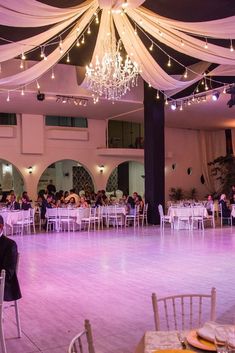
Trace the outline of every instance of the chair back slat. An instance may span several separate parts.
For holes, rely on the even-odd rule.
[[[71,341],[68,349],[68,353],[81,353],[86,352],[91,353],[95,353],[95,351],[93,341],[91,326],[89,320],[85,320],[85,329],[75,336]],[[84,351],[85,342],[84,337],[86,337],[86,347]]]
[[[210,294],[187,294],[171,296],[157,299],[157,297],[155,293],[152,294],[152,302],[153,306],[155,327],[157,331],[166,329],[167,330],[184,330],[196,328],[201,326],[204,322],[208,320],[215,321],[216,317],[216,291],[213,287]]]

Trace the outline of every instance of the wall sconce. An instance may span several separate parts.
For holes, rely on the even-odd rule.
[[[28,169],[28,173],[31,174],[32,174],[33,169],[32,166],[29,166]]]
[[[99,172],[102,174],[104,170],[104,165],[100,165],[99,168]]]

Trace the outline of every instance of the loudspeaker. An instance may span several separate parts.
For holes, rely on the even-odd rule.
[[[37,100],[39,101],[43,101],[45,98],[45,94],[41,93],[38,93],[37,96]]]

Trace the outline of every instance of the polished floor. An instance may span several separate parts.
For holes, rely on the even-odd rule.
[[[66,233],[43,233],[34,235],[14,236],[21,255],[19,273],[19,277],[23,294],[20,304],[23,338],[17,339],[12,308],[6,309],[4,322],[8,353],[31,353],[35,352],[52,353],[66,353],[70,339],[82,329],[84,318],[90,319],[93,329],[96,353],[132,353],[136,345],[145,331],[154,328],[150,294],[154,291],[161,295],[185,292],[209,292],[212,286],[217,287],[218,299],[217,309],[219,322],[235,322],[235,228],[228,227],[189,232],[188,230],[171,231],[168,227],[162,235],[158,226],[150,226],[135,230],[131,227],[121,230],[112,229],[100,231]]]

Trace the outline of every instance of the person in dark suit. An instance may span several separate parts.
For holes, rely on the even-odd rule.
[[[20,206],[19,202],[16,201],[16,197],[13,193],[11,196],[10,194],[10,198],[9,201],[7,201],[6,205],[8,209],[13,210],[20,210]]]
[[[17,260],[18,253],[17,250],[17,245],[15,241],[7,237],[3,234],[4,221],[2,216],[0,214],[0,273],[4,269],[6,272],[5,282],[4,297],[4,301],[14,301],[19,299],[22,297],[20,288],[16,272]]]

